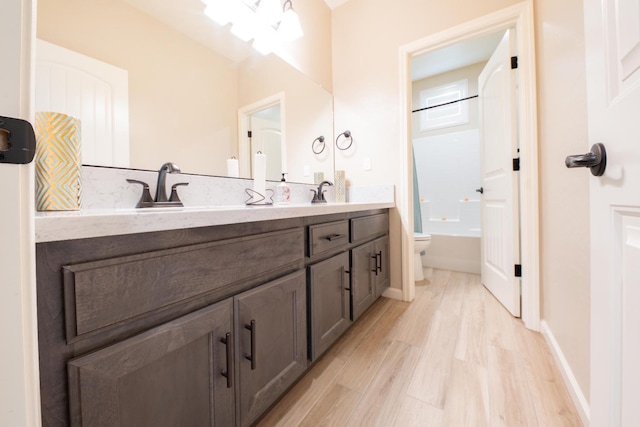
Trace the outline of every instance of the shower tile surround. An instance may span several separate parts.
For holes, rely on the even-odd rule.
[[[149,183],[151,194],[155,194],[157,171],[150,171],[89,166],[82,166],[83,201],[80,211],[60,212],[36,212],[36,242],[83,238],[110,235],[255,221],[381,208],[395,207],[395,191],[393,185],[358,187],[347,187],[347,203],[334,203],[334,187],[328,187],[325,196],[329,204],[319,206],[310,204],[312,195],[310,190],[317,188],[314,184],[289,183],[291,191],[291,203],[287,205],[267,207],[246,207],[245,202],[248,198],[244,188],[252,188],[252,180],[246,179],[184,174],[167,174],[166,186],[169,193],[172,184],[186,182],[190,185],[177,188],[185,208],[157,208],[135,209],[142,190],[140,185],[127,183],[127,178]],[[278,182],[267,182],[267,188],[275,188]]]
[[[480,195],[474,190],[480,187],[480,171],[479,130],[471,130],[459,131],[427,137],[416,138],[413,142],[420,193],[423,233],[480,237]]]

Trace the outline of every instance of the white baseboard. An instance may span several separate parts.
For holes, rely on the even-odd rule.
[[[585,427],[590,425],[590,407],[560,347],[547,323],[543,319],[541,322],[541,332],[550,348],[551,352],[563,378],[564,382],[568,389],[569,393],[583,423]]]
[[[402,301],[403,299],[403,294],[402,289],[401,289],[391,287],[387,289],[383,292],[382,296],[385,297]]]
[[[474,274],[480,274],[480,259],[468,259],[445,256],[433,255],[428,254],[422,257],[424,267],[434,268]]]

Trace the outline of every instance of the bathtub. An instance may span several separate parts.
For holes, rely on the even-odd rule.
[[[481,263],[480,200],[461,200],[457,210],[458,214],[453,218],[433,218],[431,214],[431,203],[427,201],[421,201],[423,233],[430,234],[432,237],[430,246],[422,256],[423,266],[427,267],[478,274],[480,274]]]

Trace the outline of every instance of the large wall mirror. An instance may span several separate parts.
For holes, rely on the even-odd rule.
[[[333,148],[330,143],[322,153],[314,154],[311,147],[313,140],[322,135],[330,142],[333,138],[333,101],[330,93],[274,54],[264,56],[251,49],[250,45],[231,37],[227,28],[221,27],[204,15],[205,4],[197,0],[38,0],[36,106],[38,110],[83,109],[81,120],[97,130],[87,131],[83,138],[94,138],[91,148],[83,149],[83,163],[154,170],[168,160],[177,163],[185,173],[227,176],[227,159],[236,156],[240,161],[240,177],[251,177],[252,151],[260,144],[247,139],[244,112],[251,116],[251,106],[278,97],[279,120],[282,143],[275,167],[288,174],[288,181],[313,183],[313,172],[323,171],[326,176],[333,176]],[[83,92],[80,101],[54,101],[75,90]],[[106,78],[84,71],[85,67],[103,66]],[[65,60],[65,72],[57,63]],[[121,82],[112,86],[110,79]],[[113,100],[105,103],[105,96]]]

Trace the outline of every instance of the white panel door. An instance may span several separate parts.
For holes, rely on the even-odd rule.
[[[514,266],[519,262],[519,229],[517,176],[513,169],[513,158],[517,157],[516,113],[515,108],[515,70],[511,70],[511,58],[514,47],[512,30],[508,30],[478,78],[481,136],[481,172],[483,193],[482,198],[482,243],[481,268],[482,284],[515,316],[520,316],[520,279],[515,277]]]
[[[604,143],[607,150],[607,169],[602,177],[589,176],[590,182],[591,238],[591,372],[590,413],[592,426],[637,426],[640,421],[640,283],[640,0],[584,0],[587,73],[589,140],[585,145],[585,149],[597,142]],[[576,173],[589,173],[581,170]]]
[[[280,123],[278,122],[258,117],[252,115],[251,120],[250,129],[252,133],[251,142],[251,150],[254,155],[258,150],[266,155],[266,176],[267,180],[273,180],[280,181],[282,172],[287,172],[283,170],[282,152],[282,134],[280,130]]]
[[[36,54],[35,110],[60,112],[80,119],[82,151],[82,163],[92,165],[129,167],[129,134],[128,75],[127,71],[42,40],[37,40]]]

